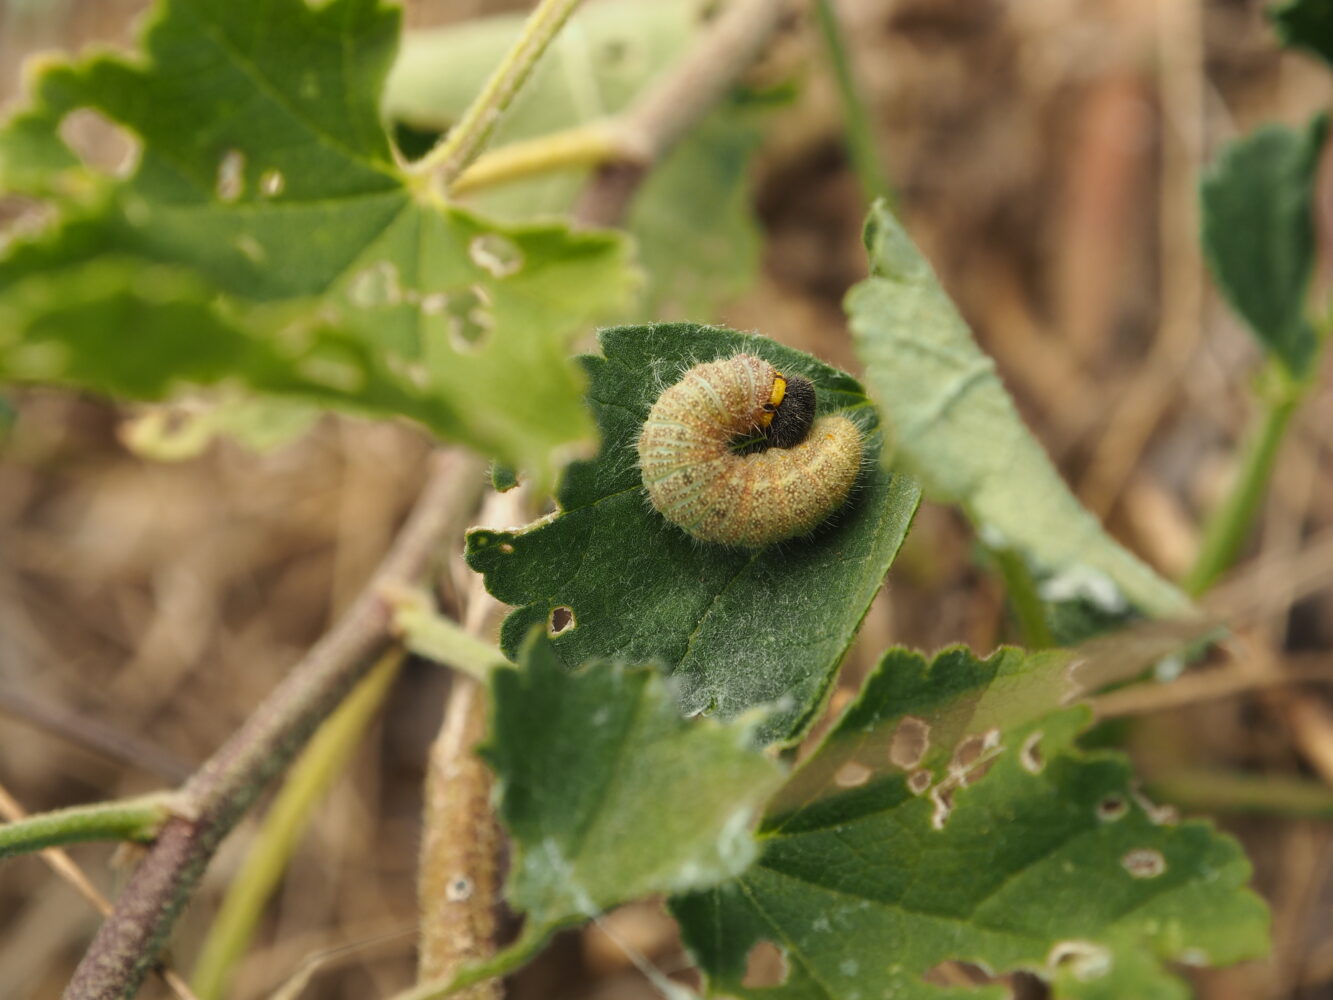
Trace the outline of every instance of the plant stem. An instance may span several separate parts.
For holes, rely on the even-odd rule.
[[[620,156],[624,151],[613,119],[596,121],[527,140],[518,141],[484,153],[458,177],[451,189],[452,193],[460,195],[537,175],[556,171],[592,168]]]
[[[503,115],[547,48],[578,5],[580,0],[541,0],[525,23],[520,36],[459,121],[434,148],[413,167],[414,173],[431,177],[438,189],[446,192],[480,153]]]
[[[1046,619],[1044,606],[1027,563],[1019,552],[1006,546],[989,549],[1004,580],[1009,600],[1019,624],[1026,647],[1034,650],[1054,647],[1055,641]]]
[[[0,826],[0,859],[11,856],[68,843],[102,840],[114,840],[147,843],[153,840],[171,815],[172,794],[158,793],[132,799],[83,805],[29,816]]]
[[[874,127],[853,70],[833,0],[815,0],[815,12],[837,84],[842,105],[848,150],[853,167],[868,204],[882,197],[893,209],[895,200],[884,163],[879,153]]]
[[[215,1000],[225,995],[234,966],[248,946],[264,908],[281,879],[315,809],[340,773],[389,691],[405,657],[401,649],[390,649],[319,729],[294,765],[268,812],[262,828],[238,875],[231,881],[219,912],[211,925],[191,977],[191,987],[202,1000]]]
[[[759,55],[780,26],[786,6],[781,0],[731,0],[708,26],[699,40],[677,64],[642,94],[615,119],[622,151],[617,159],[603,163],[581,195],[573,216],[586,226],[614,226],[620,222],[635,191],[653,165],[666,155],[716,104]]]
[[[1150,780],[1148,786],[1154,797],[1191,810],[1251,813],[1318,819],[1333,819],[1333,792],[1323,782],[1286,775],[1247,774],[1217,770],[1183,770],[1165,773]]]
[[[436,613],[424,592],[405,590],[391,590],[385,596],[393,611],[392,627],[410,651],[415,654],[453,668],[484,684],[488,679],[491,669],[506,662],[505,656],[495,647],[474,637],[454,622]]]
[[[1203,532],[1203,539],[1194,564],[1182,582],[1184,590],[1192,596],[1200,595],[1234,564],[1248,536],[1271,475],[1283,437],[1302,395],[1299,387],[1282,376],[1282,386],[1264,401],[1264,409],[1245,446],[1236,481],[1227,497],[1208,519]]]
[[[430,477],[412,512],[374,576],[333,628],[315,645],[237,731],[186,784],[181,793],[185,808],[169,819],[124,888],[113,913],[102,925],[66,989],[65,1000],[119,1000],[134,993],[220,842],[262,791],[269,779],[284,768],[390,644],[391,611],[380,594],[385,587],[410,585],[427,570],[443,537],[456,528],[459,512],[470,508],[483,483],[480,461],[460,453],[438,452],[433,459]]]

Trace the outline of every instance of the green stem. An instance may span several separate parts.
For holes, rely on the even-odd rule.
[[[868,203],[883,197],[892,207],[895,200],[886,169],[879,152],[873,125],[866,105],[856,81],[832,0],[815,0],[815,11],[836,79],[843,110],[847,144],[853,167]]]
[[[1008,546],[989,549],[1005,583],[1010,603],[1018,620],[1025,644],[1030,649],[1042,649],[1054,647],[1055,641],[1046,619],[1044,606],[1027,563],[1019,552]]]
[[[1263,814],[1316,819],[1333,819],[1333,792],[1321,782],[1285,775],[1259,775],[1216,770],[1181,770],[1162,774],[1148,782],[1149,791],[1157,798],[1190,810]]]
[[[514,142],[483,154],[459,176],[450,191],[455,194],[462,194],[560,170],[589,169],[624,156],[624,145],[618,139],[614,119],[592,122],[531,139]]]
[[[383,595],[393,612],[392,628],[412,653],[448,666],[471,676],[483,684],[487,683],[492,668],[507,662],[505,656],[493,646],[470,635],[459,625],[435,612],[427,595],[403,587]]]
[[[266,817],[261,830],[238,875],[231,882],[194,967],[191,985],[199,1000],[215,1000],[224,996],[235,965],[248,947],[265,906],[281,880],[292,855],[316,808],[335,779],[344,771],[348,759],[386,697],[405,655],[399,648],[388,651],[319,729],[291,770]]]
[[[547,930],[531,934],[525,933],[515,942],[489,959],[467,965],[455,974],[439,979],[427,981],[394,995],[390,1000],[438,1000],[452,995],[471,986],[505,975],[520,968],[542,948],[550,936]]]
[[[1271,475],[1286,430],[1302,396],[1301,387],[1283,377],[1281,386],[1263,401],[1264,409],[1244,448],[1236,482],[1223,502],[1208,519],[1203,531],[1203,538],[1194,564],[1181,584],[1190,596],[1199,596],[1235,563],[1248,536]]]
[[[540,58],[578,5],[580,0],[541,0],[525,23],[521,34],[457,124],[413,169],[416,174],[432,178],[438,189],[447,191],[484,148],[501,117],[532,72]]]
[[[100,840],[116,840],[143,843],[151,842],[171,815],[172,793],[158,793],[137,798],[79,806],[31,816],[0,826],[0,858],[69,843]]]

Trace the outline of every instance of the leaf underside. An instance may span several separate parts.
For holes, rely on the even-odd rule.
[[[820,412],[844,412],[862,427],[870,456],[880,447],[875,414],[859,385],[853,379],[803,354],[763,338],[691,323],[614,328],[601,333],[603,356],[585,358],[591,406],[603,440],[597,459],[572,465],[559,492],[559,513],[520,531],[471,531],[467,548],[469,565],[485,574],[489,591],[516,608],[502,626],[501,645],[511,657],[533,624],[549,622],[556,608],[570,608],[573,623],[552,640],[555,652],[570,669],[596,656],[659,662],[674,678],[684,711],[730,718],[761,706],[770,713],[759,729],[763,740],[793,741],[808,727],[822,704],[836,671],[910,524],[919,497],[915,484],[870,462],[848,505],[812,535],[753,552],[696,542],[650,507],[641,484],[634,444],[654,398],[693,364],[748,351],[765,358],[780,370],[809,377],[818,389]]]
[[[0,129],[0,187],[44,198],[59,210],[56,220],[30,242],[17,242],[0,262],[0,378],[62,383],[138,398],[161,399],[182,384],[240,383],[264,392],[372,414],[411,416],[435,432],[527,468],[549,469],[553,447],[588,437],[578,375],[564,358],[572,337],[623,306],[637,281],[622,240],[610,234],[573,234],[560,224],[499,225],[434,200],[398,166],[379,117],[379,94],[397,46],[400,11],[378,0],[333,0],[316,8],[302,1],[162,0],[147,23],[139,56],[102,55],[46,65],[33,79],[33,101]],[[78,161],[60,137],[76,112],[116,123],[138,148],[125,177],[102,174]]]
[[[887,206],[881,201],[871,208],[865,235],[872,275],[849,291],[845,304],[870,391],[885,415],[893,444],[892,460],[920,479],[927,496],[961,505],[975,524],[1002,544],[1017,549],[1047,573],[1091,573],[1110,580],[1139,610],[1156,615],[1182,614],[1190,607],[1184,596],[1106,534],[1096,520],[1076,500],[1018,414],[989,357],[981,351],[929,265]]]

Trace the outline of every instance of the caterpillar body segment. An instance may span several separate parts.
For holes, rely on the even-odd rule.
[[[783,375],[762,359],[743,353],[735,357],[693,366],[678,382],[665,390],[653,405],[639,437],[638,449],[642,478],[653,506],[667,519],[702,541],[755,549],[811,532],[844,504],[861,467],[862,441],[859,429],[847,418],[835,415],[815,418],[814,386],[803,377]]]

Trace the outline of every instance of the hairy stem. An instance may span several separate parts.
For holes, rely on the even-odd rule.
[[[426,571],[442,539],[454,526],[458,511],[470,505],[481,487],[481,465],[474,458],[454,453],[439,453],[433,460],[430,478],[412,512],[372,580],[330,632],[318,642],[236,732],[184,786],[179,807],[126,884],[110,918],[102,925],[65,991],[66,1000],[112,1000],[133,995],[217,847],[264,787],[303,747],[321,721],[329,715],[390,644],[390,611],[380,595],[383,587],[410,585]]]
[[[88,804],[29,816],[0,826],[0,859],[63,844],[101,840],[113,840],[146,843],[152,841],[171,814],[172,795],[160,793],[126,800]]]
[[[321,802],[334,780],[342,773],[351,754],[384,701],[404,659],[402,650],[395,648],[389,650],[320,728],[295,764],[268,812],[254,845],[235,879],[231,882],[220,909],[211,926],[191,976],[191,986],[202,1000],[216,1000],[224,996],[235,964],[247,948],[267,902],[276,889],[317,805]]]
[[[879,153],[873,124],[853,71],[833,0],[815,0],[815,13],[838,87],[843,113],[847,145],[853,168],[868,204],[882,197],[893,208],[895,202],[885,166]]]
[[[1264,402],[1264,409],[1244,448],[1236,481],[1227,497],[1208,519],[1203,532],[1203,540],[1194,564],[1183,581],[1183,588],[1192,596],[1199,596],[1235,563],[1249,535],[1272,472],[1286,430],[1301,398],[1300,390],[1294,386],[1285,386]]]
[[[414,168],[414,172],[431,177],[438,190],[447,191],[484,148],[501,117],[530,75],[542,55],[579,4],[579,0],[541,0],[525,24],[520,36],[457,124]]]

